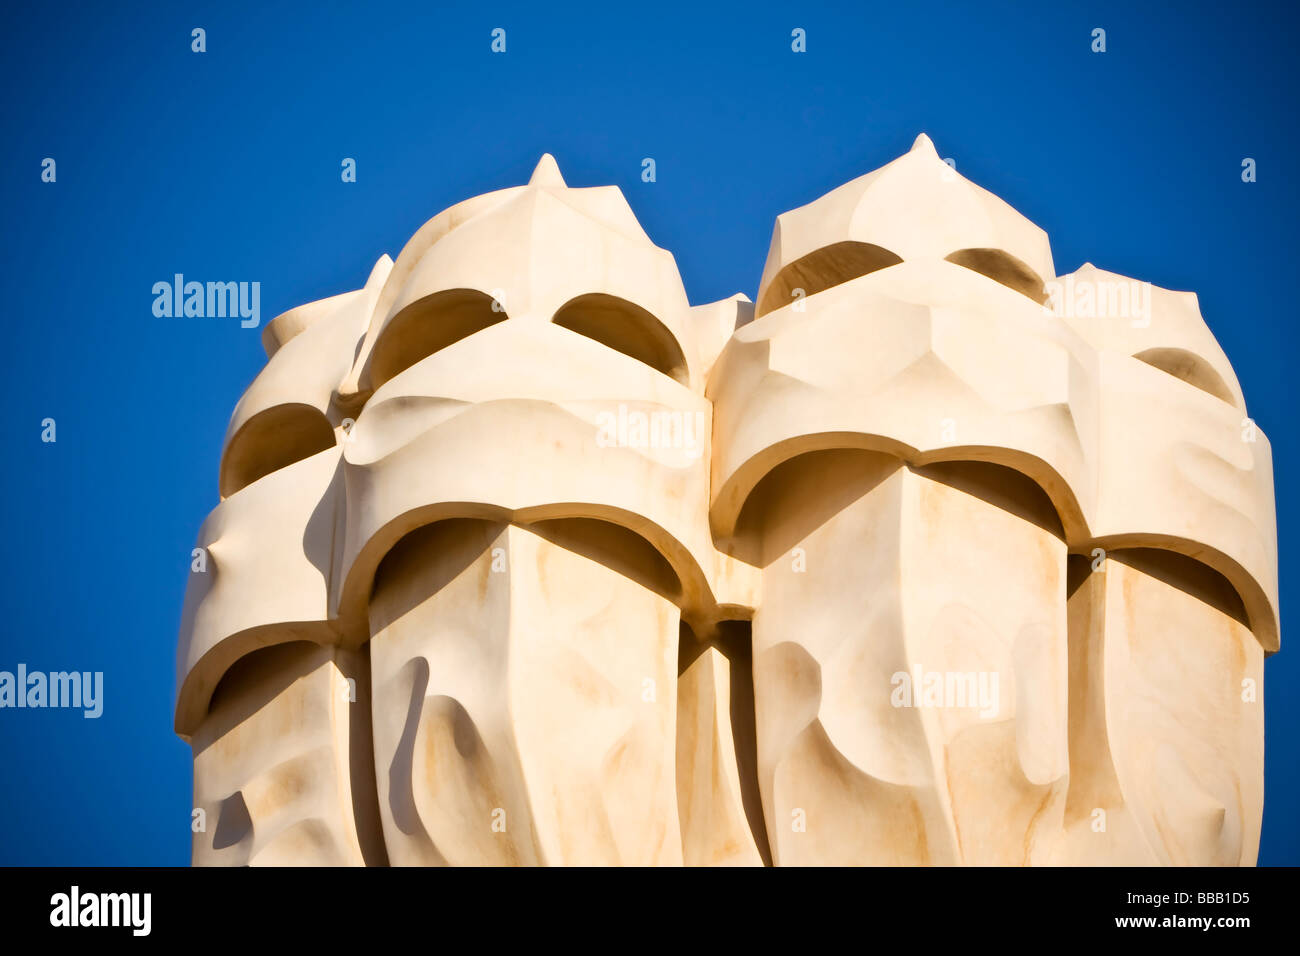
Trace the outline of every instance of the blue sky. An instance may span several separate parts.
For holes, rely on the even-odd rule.
[[[1299,515],[1288,483],[1295,470],[1295,233],[1300,217],[1293,12],[1202,4],[814,3],[538,5],[320,4],[306,13],[275,3],[21,5],[0,32],[3,295],[11,337],[5,391],[0,666],[104,671],[105,715],[88,721],[75,711],[0,710],[0,864],[187,864],[189,854],[190,754],[171,731],[176,633],[193,537],[216,500],[219,445],[235,401],[265,361],[258,334],[233,320],[155,318],[151,285],[178,272],[201,279],[261,281],[263,320],[296,304],[361,286],[380,253],[395,255],[418,225],[460,198],[525,181],[541,153],[552,151],[570,185],[619,185],[653,241],[675,253],[692,303],[755,291],[776,216],[896,157],[924,130],[965,176],[997,193],[1048,231],[1059,273],[1087,262],[1169,288],[1192,290],[1241,379],[1250,412],[1274,443],[1283,608],[1291,606]],[[1300,663],[1283,616],[1283,651],[1266,663],[1267,781],[1261,863],[1300,863],[1300,773],[1297,769]],[[489,52],[492,28],[507,30],[507,54]],[[358,160],[358,182],[340,182],[342,158]],[[207,30],[207,53],[191,53],[191,28]],[[1107,30],[1107,53],[1090,52],[1092,28]],[[40,182],[42,158],[57,160],[57,183]],[[1258,182],[1241,182],[1242,158],[1257,159]],[[43,418],[57,419],[57,443],[40,442]],[[791,53],[792,28],[807,31],[807,53]],[[642,158],[656,159],[657,182],[640,181]]]

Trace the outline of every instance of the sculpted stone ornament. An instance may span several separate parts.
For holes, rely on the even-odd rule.
[[[1278,649],[1276,542],[1270,449],[1191,293],[1170,292],[1090,266],[1058,278],[1044,231],[942,162],[924,135],[905,156],[779,218],[755,305],[743,296],[691,307],[672,256],[648,240],[617,187],[569,189],[549,154],[526,184],[466,200],[425,223],[394,261],[382,256],[362,289],[294,308],[263,328],[269,362],[236,406],[221,456],[220,503],[201,527],[181,625],[176,731],[194,746],[195,865],[391,865],[1254,864],[1263,802],[1263,656]]]

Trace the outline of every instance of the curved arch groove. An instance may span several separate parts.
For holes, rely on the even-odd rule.
[[[683,350],[670,330],[647,310],[629,301],[602,292],[579,296],[565,303],[553,316],[553,323],[605,345],[651,367],[684,385],[689,385],[689,375]]]
[[[378,387],[423,359],[479,331],[509,318],[492,297],[478,290],[458,288],[433,293],[410,304],[390,320],[375,344],[371,359],[371,376],[374,387]]]
[[[220,496],[227,498],[263,477],[334,446],[336,442],[333,428],[323,413],[312,405],[294,403],[274,406],[259,413],[247,421],[233,437],[222,459],[219,481]]]
[[[778,272],[762,295],[755,315],[760,316],[788,304],[796,298],[795,291],[802,290],[802,297],[810,296],[843,283],[902,262],[902,258],[889,250],[873,244],[854,241],[842,241],[820,248],[790,263]]]
[[[1039,304],[1045,303],[1048,297],[1043,279],[1021,260],[1000,249],[988,248],[970,248],[956,251],[946,256],[945,260],[972,270],[1022,294]]]
[[[1163,371],[1234,406],[1238,403],[1221,375],[1207,362],[1191,352],[1180,348],[1151,348],[1135,354],[1134,358]]]

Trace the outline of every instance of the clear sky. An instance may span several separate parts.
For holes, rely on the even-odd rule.
[[[1300,518],[1289,482],[1296,469],[1296,229],[1300,220],[1294,20],[1290,5],[1178,3],[654,3],[639,4],[311,4],[305,13],[277,3],[24,4],[9,10],[0,37],[0,207],[3,211],[3,301],[12,335],[3,379],[5,448],[0,513],[0,668],[104,671],[104,716],[88,721],[77,711],[0,710],[0,864],[187,864],[189,855],[190,752],[171,732],[176,635],[192,544],[202,519],[216,503],[219,446],[234,403],[265,361],[258,334],[234,320],[155,318],[151,286],[174,276],[261,282],[263,320],[300,303],[360,287],[380,253],[395,254],[422,222],[462,198],[525,181],[542,152],[554,153],[570,185],[620,185],[651,239],[675,255],[693,304],[756,290],[776,216],[896,157],[924,130],[959,169],[1048,231],[1058,273],[1091,263],[1172,289],[1192,289],[1242,381],[1250,413],[1273,441],[1278,502],[1284,650],[1266,663],[1267,789],[1260,863],[1300,863],[1299,654],[1287,634]],[[342,158],[357,159],[357,183],[341,182]],[[57,443],[41,443],[42,419],[57,420]],[[207,53],[191,52],[192,28],[206,29]],[[492,54],[490,32],[506,29],[506,54]],[[43,158],[56,159],[57,182],[41,182]],[[791,52],[792,29],[806,30],[807,52]],[[1256,159],[1258,182],[1242,183],[1241,163]],[[1095,27],[1106,29],[1107,52],[1090,51]],[[657,182],[640,181],[645,157],[656,161]]]

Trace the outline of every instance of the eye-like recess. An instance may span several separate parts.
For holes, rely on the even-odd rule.
[[[984,248],[957,250],[945,257],[946,261],[968,268],[1024,295],[1039,304],[1045,303],[1048,297],[1043,280],[1024,262],[1000,249]]]
[[[480,291],[471,289],[450,289],[428,295],[405,307],[385,327],[374,347],[371,359],[371,379],[376,388],[426,357],[474,333],[508,318],[504,309],[494,310],[492,297]]]
[[[1237,402],[1224,380],[1210,364],[1193,353],[1180,348],[1153,348],[1137,353],[1134,357],[1230,404],[1236,406]]]
[[[221,711],[236,711],[241,718],[232,722],[236,724],[267,701],[272,699],[298,679],[305,676],[332,655],[329,648],[305,640],[291,640],[254,650],[235,661],[220,678],[209,701],[209,714]]]
[[[323,413],[312,405],[292,403],[268,408],[249,419],[232,438],[221,463],[219,489],[222,497],[228,497],[261,478],[336,445],[334,431]]]
[[[882,247],[867,243],[852,241],[842,241],[819,249],[790,263],[778,272],[762,295],[757,312],[759,316],[791,303],[797,298],[810,296],[837,285],[899,263],[903,261],[898,255]],[[802,296],[797,296],[795,290],[802,290]]]
[[[913,468],[916,474],[966,493],[1036,526],[1063,540],[1066,536],[1062,518],[1050,496],[1034,479],[1014,468],[995,463],[971,460],[951,460]]]
[[[554,314],[553,323],[596,341],[643,363],[685,385],[689,384],[689,376],[683,351],[671,331],[648,311],[626,300],[611,295],[596,293],[576,297],[565,304]]]
[[[414,529],[405,535],[386,553],[375,572],[372,595],[388,588],[405,589],[401,614],[413,607],[411,594],[429,595],[447,585],[471,565],[488,557],[508,524],[503,521],[474,518],[448,518]],[[681,599],[682,585],[670,562],[645,538],[623,526],[595,518],[546,519],[524,526],[528,532],[602,565],[675,602]],[[412,591],[409,583],[419,581]]]
[[[727,547],[732,556],[755,567],[767,567],[784,555],[842,510],[865,495],[904,466],[901,459],[886,453],[853,448],[829,448],[804,452],[777,465],[755,485],[740,510],[733,539]]]
[[[596,562],[674,602],[680,600],[682,589],[679,577],[669,561],[645,538],[622,525],[596,518],[566,518],[540,521],[527,526],[529,530],[552,543]]]
[[[1106,560],[1115,560],[1188,594],[1249,629],[1250,621],[1242,597],[1234,586],[1222,573],[1195,559],[1173,551],[1162,549],[1137,547],[1108,549],[1106,553]]]

